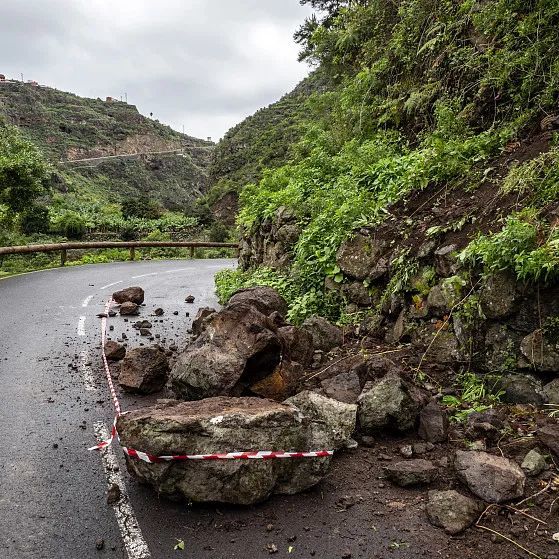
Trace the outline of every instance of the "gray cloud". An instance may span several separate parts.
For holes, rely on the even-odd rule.
[[[297,62],[297,47],[292,40],[292,34],[310,11],[296,0],[160,0],[156,3],[148,0],[3,0],[0,5],[0,72],[16,78],[22,72],[25,78],[90,97],[120,96],[127,92],[129,102],[135,103],[144,114],[153,112],[155,117],[179,130],[184,126],[187,132],[200,137],[220,137],[229,128],[262,106],[273,102],[290,89],[308,73],[308,68]]]

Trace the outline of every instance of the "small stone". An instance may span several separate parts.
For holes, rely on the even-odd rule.
[[[195,302],[195,297],[191,295],[189,295],[185,298],[185,302],[191,304]]]
[[[112,505],[116,503],[120,500],[121,495],[121,491],[119,486],[115,483],[113,483],[109,488],[107,492],[107,504]]]
[[[527,453],[522,463],[521,467],[525,472],[528,476],[534,477],[537,476],[545,470],[547,465],[544,455],[543,457],[537,450],[533,449]]]
[[[155,316],[162,316],[164,314],[164,310],[161,308],[156,308],[154,312]]]
[[[131,316],[138,315],[139,313],[139,306],[136,304],[132,302],[126,302],[122,304],[120,308],[120,312],[121,316]]]
[[[462,495],[453,489],[448,491],[429,491],[428,496],[428,502],[425,509],[430,522],[435,526],[443,528],[448,534],[455,535],[462,532],[474,523],[484,508],[478,501]]]
[[[178,316],[179,312],[178,311],[174,311],[173,314],[173,315]]]
[[[420,413],[420,421],[418,434],[423,439],[432,443],[438,443],[447,441],[449,424],[448,415],[435,401],[431,401]]]
[[[412,445],[405,445],[401,447],[400,448],[400,453],[403,457],[407,458],[411,458],[413,455],[413,449]]]
[[[146,336],[148,337],[152,335],[150,330],[145,328],[141,328],[140,331],[140,335],[142,336]]]
[[[269,554],[274,554],[278,552],[278,550],[277,546],[273,543],[270,543],[266,545],[266,548]]]
[[[99,550],[103,550],[105,543],[103,539],[97,539],[96,542],[96,549]]]
[[[266,525],[266,531],[269,532],[273,531],[274,527],[274,525],[270,523]]]

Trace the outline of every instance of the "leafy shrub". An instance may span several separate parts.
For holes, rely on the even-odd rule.
[[[20,225],[22,232],[28,235],[35,233],[47,233],[50,228],[49,212],[47,207],[42,205],[31,205],[28,209],[23,212],[21,216]]]
[[[68,211],[68,212],[59,217],[53,225],[53,228],[59,233],[70,239],[76,239],[74,240],[82,239],[87,230],[87,224],[85,218],[74,212]]]
[[[216,221],[210,227],[208,235],[211,242],[225,242],[228,240],[230,233],[229,229],[221,222]]]

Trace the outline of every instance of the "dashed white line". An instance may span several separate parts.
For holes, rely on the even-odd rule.
[[[80,353],[79,369],[82,376],[83,383],[86,391],[96,391],[96,389],[92,372],[88,352],[85,350]]]
[[[116,456],[111,446],[100,451],[107,480],[107,486],[110,487],[115,483],[120,489],[120,499],[113,506],[114,511],[124,545],[129,559],[149,559],[152,557],[139,525],[130,501],[124,481]],[[94,424],[94,430],[96,435],[99,440],[106,440],[110,437],[107,427],[101,422]]]
[[[91,295],[87,297],[86,297],[82,303],[82,307],[87,307],[93,298],[95,296]]]
[[[106,289],[115,285],[119,284],[123,282],[123,280],[119,280],[119,281],[114,282],[101,287],[100,290]]]
[[[131,279],[137,279],[146,277],[155,276],[159,274],[159,272],[154,272],[156,273],[151,273],[140,275],[134,276],[133,275]]]
[[[77,335],[80,336],[85,336],[85,328],[86,316],[80,316],[78,322],[77,331]]]

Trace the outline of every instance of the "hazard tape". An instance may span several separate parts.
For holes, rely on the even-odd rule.
[[[156,456],[120,445],[128,457],[148,463],[161,463],[179,461],[202,460],[258,460],[281,459],[312,458],[330,457],[334,455],[334,450],[326,450],[302,452],[265,451],[232,452],[226,453]],[[102,360],[115,414],[114,420],[109,438],[100,442],[87,450],[101,450],[111,445],[116,438],[120,444],[117,428],[117,419],[124,414],[122,411],[114,385],[105,350],[107,335],[107,318],[114,302],[112,298],[106,303],[104,314],[101,319],[101,344]]]

